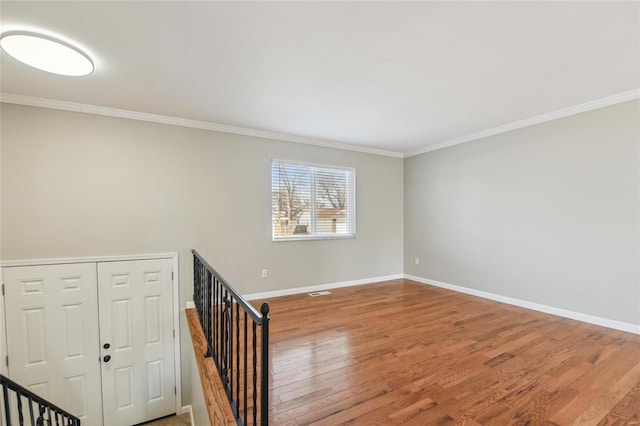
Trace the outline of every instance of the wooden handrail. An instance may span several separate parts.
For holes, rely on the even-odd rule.
[[[210,422],[211,425],[229,426],[237,424],[223,385],[218,374],[217,369],[212,358],[203,356],[207,350],[207,343],[198,316],[196,309],[188,309],[185,311],[191,335],[192,342],[204,396]]]

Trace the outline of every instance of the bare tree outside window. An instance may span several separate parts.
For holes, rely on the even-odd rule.
[[[286,163],[273,160],[272,167],[272,235],[274,240],[289,239],[339,238],[355,237],[355,170]]]
[[[308,190],[308,183],[302,181],[302,177],[295,173],[288,174],[286,170],[280,171],[279,190],[277,194],[279,211],[280,216],[284,216],[289,220],[296,220],[309,207]],[[307,196],[302,196],[301,192],[305,192]]]
[[[316,180],[318,187],[316,190],[319,197],[326,202],[327,206],[342,210],[346,208],[347,204],[347,193],[348,183],[344,172],[339,175],[334,172],[322,171],[318,171],[316,175]]]
[[[277,183],[272,183],[272,206],[274,219],[277,219],[278,223],[274,224],[274,232],[276,236],[284,236],[293,234],[297,226],[302,215],[309,210],[310,202],[310,178],[309,173],[298,167],[280,164],[277,164],[277,170],[272,170],[272,180],[277,179]]]

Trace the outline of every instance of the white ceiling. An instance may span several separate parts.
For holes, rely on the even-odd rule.
[[[0,86],[2,93],[86,104],[279,133],[407,154],[419,151],[489,129],[640,88],[640,2],[174,2],[59,2],[1,1],[0,6],[2,31],[20,28],[42,29],[83,47],[95,59],[96,71],[88,77],[74,78],[50,75],[23,65],[2,52]]]

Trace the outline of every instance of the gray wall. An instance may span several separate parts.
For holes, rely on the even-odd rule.
[[[252,293],[368,278],[402,273],[403,226],[402,159],[109,117],[5,104],[1,104],[1,260],[54,258],[175,252],[180,255],[181,307],[192,295],[190,248],[195,248],[242,293]],[[357,168],[357,235],[355,239],[283,242],[271,242],[271,158],[287,159]],[[183,346],[190,343],[182,323],[183,361],[188,359]],[[269,269],[269,278],[262,279],[261,268]],[[182,377],[189,378],[188,365],[183,365]],[[183,382],[185,393],[191,384]]]
[[[251,293],[397,274],[403,272],[438,281],[625,322],[640,324],[640,101],[633,101],[406,159],[400,159],[122,119],[5,104],[1,104],[0,157],[1,165],[0,252],[3,260],[133,254],[176,251],[180,253],[181,307],[192,295],[189,249],[196,248],[242,292]],[[357,239],[271,243],[270,212],[270,159],[289,159],[357,168]],[[189,333],[182,323],[183,390],[189,402]],[[269,278],[260,278],[260,269],[269,268]]]
[[[629,323],[640,324],[640,184],[640,101],[632,101],[405,159],[405,198],[405,273],[437,281]],[[414,265],[414,257],[420,258],[420,265]]]
[[[108,117],[2,104],[2,260],[179,251],[185,285],[190,271],[190,248],[196,248],[234,285],[244,294],[402,273],[402,192],[403,164],[401,159]],[[344,240],[271,242],[271,158],[289,159],[357,168],[357,238]],[[263,279],[260,274],[262,268],[268,268],[270,277]]]

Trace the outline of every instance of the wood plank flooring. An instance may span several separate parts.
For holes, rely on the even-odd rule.
[[[313,298],[305,294],[271,299],[271,384],[270,424],[278,426],[299,425],[376,425],[395,424],[418,425],[638,425],[640,421],[640,336],[540,313],[405,280],[397,280],[380,283],[334,290],[332,295]]]

